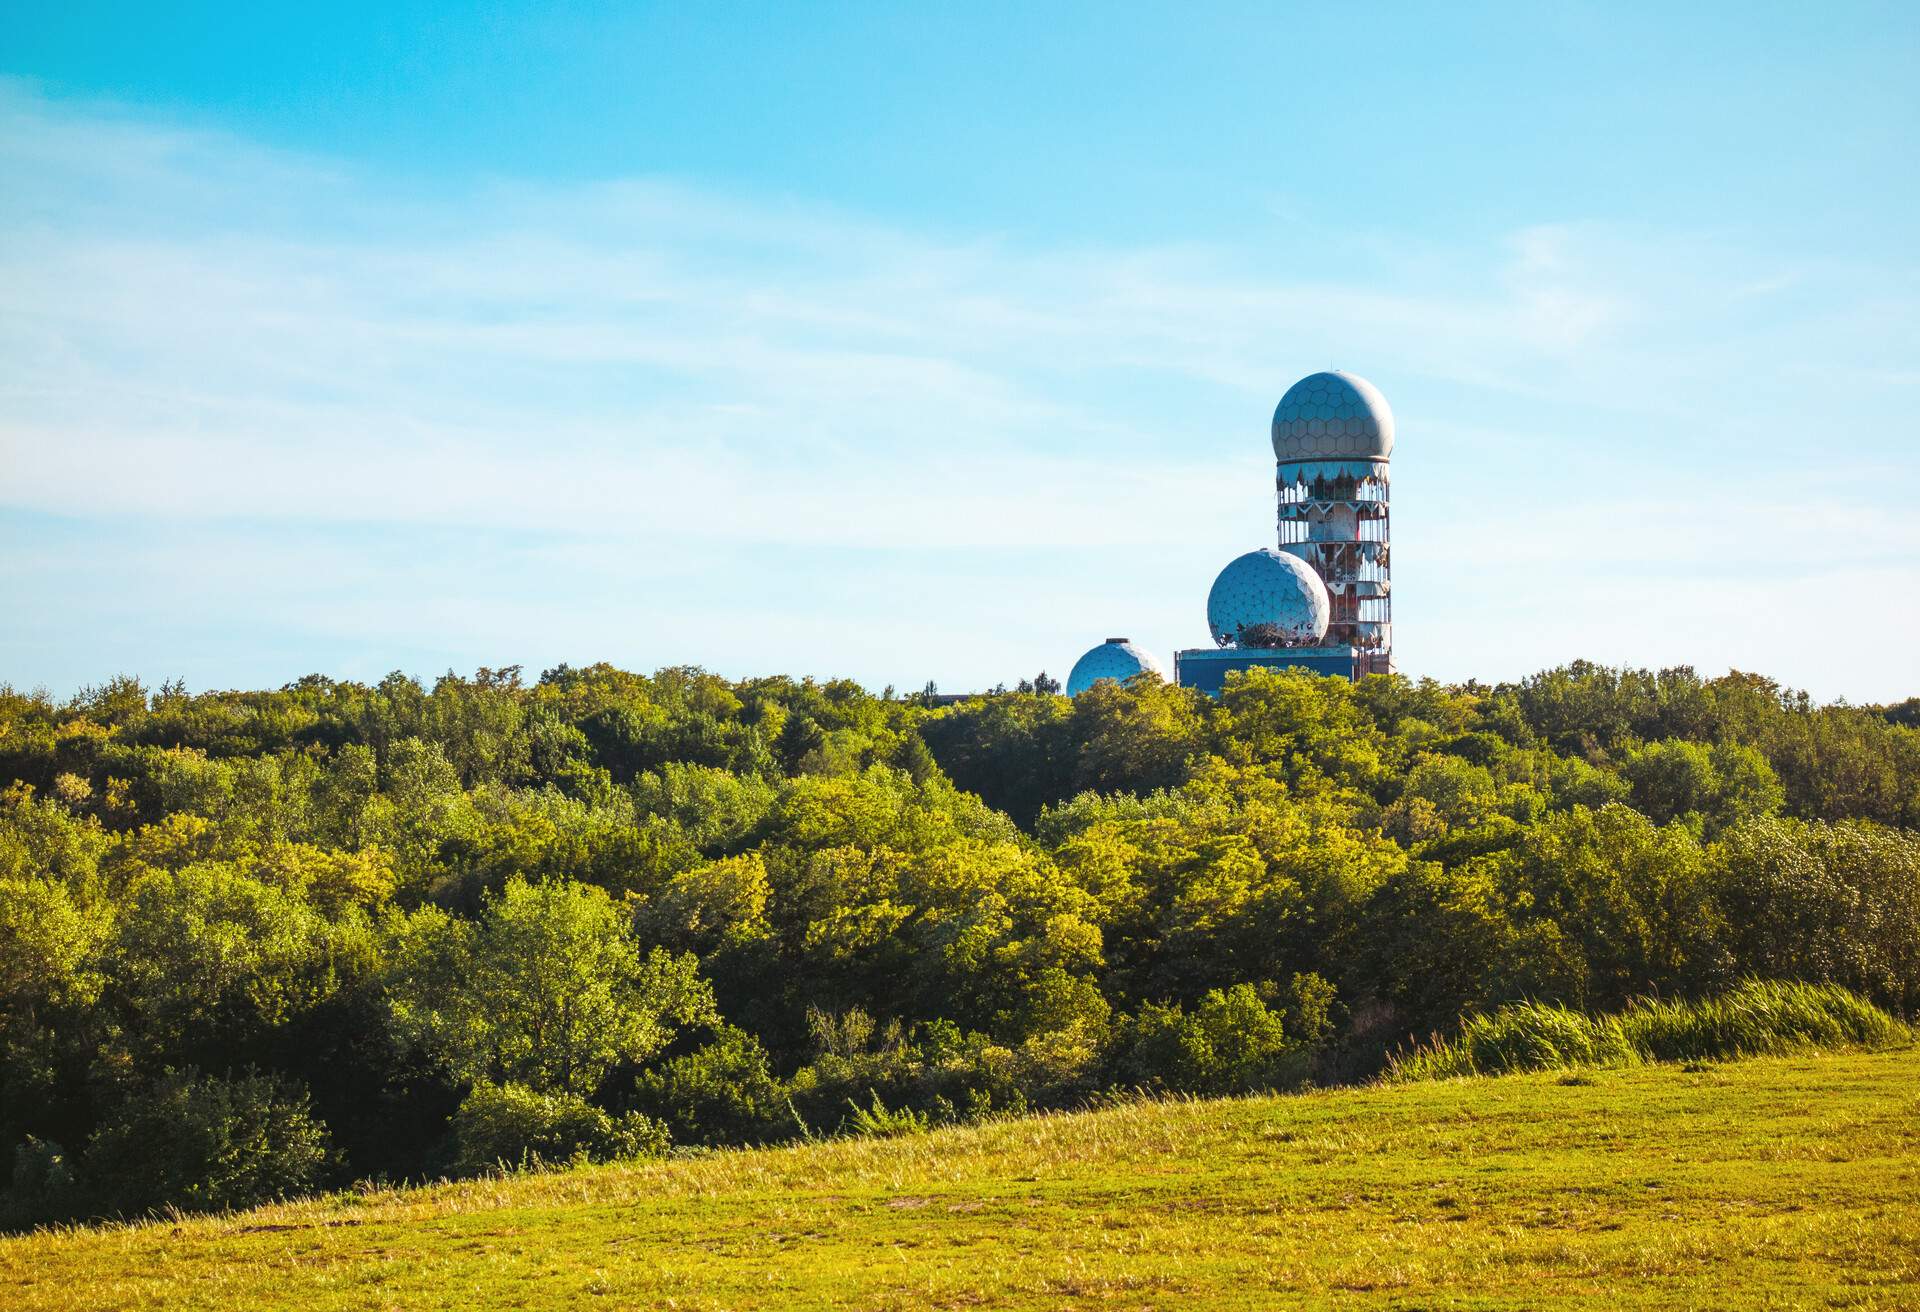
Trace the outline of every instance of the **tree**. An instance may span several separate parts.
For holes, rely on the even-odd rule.
[[[341,969],[355,966],[354,922],[330,923],[298,897],[259,882],[220,862],[196,862],[178,871],[155,870],[139,877],[130,889],[106,953],[107,993],[144,1056],[156,1062],[221,1053],[221,1061],[232,1060],[236,1049],[312,1006],[332,990]]]
[[[1407,774],[1400,801],[1410,815],[1429,813],[1443,828],[1467,828],[1480,824],[1492,814],[1498,801],[1498,790],[1490,770],[1451,754],[1422,754]],[[1418,837],[1416,824],[1409,830],[1410,836]],[[1414,803],[1426,803],[1425,808],[1417,808]]]
[[[1365,791],[1372,789],[1386,772],[1383,738],[1346,680],[1320,677],[1299,670],[1255,668],[1229,676],[1211,725],[1214,752],[1234,763],[1272,765],[1290,786],[1306,788],[1323,779]]]
[[[91,1007],[101,988],[96,952],[103,936],[102,917],[77,903],[65,885],[51,880],[0,878],[0,1050],[17,1037],[27,1036],[53,1014]]]
[[[709,1044],[669,1061],[642,1077],[635,1090],[640,1106],[669,1123],[677,1140],[701,1144],[764,1143],[791,1136],[798,1127],[787,1095],[771,1072],[766,1050],[755,1037],[733,1025],[721,1025]]]
[[[1147,1004],[1130,1023],[1115,1072],[1124,1081],[1194,1093],[1227,1094],[1294,1087],[1307,1080],[1311,1048],[1330,1032],[1329,1010],[1335,994],[1331,986],[1314,974],[1295,975],[1283,998],[1280,990],[1241,983],[1224,990],[1210,990],[1190,1012],[1177,1005]]]
[[[1473,858],[1453,868],[1421,860],[1390,876],[1369,900],[1354,948],[1341,976],[1355,999],[1389,1004],[1391,1012],[1380,1019],[1383,1028],[1400,1037],[1418,1037],[1452,1024],[1464,1015],[1528,997],[1563,997],[1577,994],[1586,969],[1556,923],[1526,916],[1508,853]]]
[[[1613,804],[1592,812],[1579,806],[1526,832],[1513,873],[1532,902],[1528,914],[1549,920],[1578,947],[1587,975],[1568,1001],[1588,1010],[1616,1009],[1641,992],[1702,990],[1727,981],[1730,964],[1721,936],[1722,927],[1700,845],[1682,825],[1657,826],[1630,808]]]
[[[1859,821],[1833,825],[1764,817],[1736,825],[1712,851],[1713,876],[1739,970],[1757,975],[1838,983],[1908,1013],[1920,1007],[1920,836]]]
[[[71,1085],[80,1082],[95,1039],[92,1012],[102,987],[98,951],[106,928],[104,915],[76,903],[64,884],[49,880],[0,877],[0,1144],[11,1145],[25,1132],[66,1135],[74,1127],[75,1095]]]
[[[1042,807],[1073,795],[1075,755],[1068,730],[1074,705],[1061,698],[1017,696],[979,699],[944,709],[924,722],[921,732],[941,769],[960,788],[972,792],[1022,825],[1030,825]]]
[[[1652,743],[1629,752],[1620,771],[1632,789],[1633,806],[1658,824],[1696,815],[1711,834],[1742,818],[1771,814],[1780,808],[1785,794],[1774,771],[1759,750],[1731,742],[1712,746],[1675,739]]]
[[[691,953],[675,956],[657,948],[643,954],[621,909],[599,888],[563,881],[534,884],[515,878],[486,902],[479,921],[460,920],[430,906],[392,925],[387,985],[393,1025],[403,1040],[438,1056],[461,1080],[521,1083],[538,1092],[592,1093],[616,1062],[641,1063],[664,1047],[678,1027],[716,1021],[712,996]]]
[[[771,888],[763,858],[758,852],[725,858],[672,877],[653,897],[639,899],[634,918],[656,942],[710,956],[720,948],[752,943],[770,936],[771,928],[766,912]]]
[[[1152,679],[1135,679],[1125,685],[1103,680],[1073,699],[1069,732],[1078,749],[1072,781],[1076,790],[1147,792],[1177,785],[1185,779],[1190,761],[1203,745],[1202,695]]]

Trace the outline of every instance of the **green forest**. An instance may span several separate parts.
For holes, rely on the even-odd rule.
[[[1904,1018],[1920,1008],[1920,706],[1819,705],[1762,677],[1575,665],[1500,686],[1249,671],[1214,700],[1146,678],[1063,698],[1046,678],[958,702],[785,677],[732,682],[689,667],[639,675],[604,665],[357,683],[312,676],[275,691],[199,693],[119,678],[68,700],[0,688],[0,1225],[218,1208],[352,1184],[920,1127],[1154,1093],[1225,1094],[1367,1080],[1423,1044],[1467,1035],[1505,1003],[1551,1004],[1588,1017],[1730,994],[1764,980],[1833,985]]]

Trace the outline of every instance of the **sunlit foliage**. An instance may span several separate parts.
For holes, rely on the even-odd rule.
[[[20,1168],[7,1214],[17,1221],[164,1206],[217,1206],[324,1183],[659,1149],[856,1131],[902,1133],[1000,1111],[1078,1104],[1117,1089],[1231,1093],[1369,1076],[1395,1051],[1520,1001],[1579,1015],[1717,994],[1748,979],[1842,986],[1904,1016],[1920,1007],[1920,738],[1908,708],[1820,707],[1757,676],[1616,670],[1580,663],[1502,687],[1248,672],[1214,700],[1146,678],[1065,698],[1037,685],[958,701],[871,695],[849,681],[727,680],[687,667],[642,676],[605,665],[355,684],[313,676],[273,691],[198,694],[119,677],[65,702],[0,687],[0,1140]],[[182,1125],[144,1176],[106,1165],[183,1098],[205,1096],[211,1119]],[[265,1158],[239,1152],[233,1134],[267,1135]]]

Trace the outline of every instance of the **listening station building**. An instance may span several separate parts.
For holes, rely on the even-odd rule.
[[[1389,462],[1394,439],[1393,416],[1383,395],[1363,378],[1338,371],[1312,374],[1288,388],[1275,412],[1272,426],[1278,508],[1277,548],[1257,548],[1228,563],[1215,580],[1206,603],[1212,646],[1177,651],[1174,660],[1175,682],[1217,695],[1230,672],[1259,666],[1300,668],[1351,678],[1392,671],[1389,530]],[[1144,671],[1164,676],[1159,661],[1127,639],[1111,639],[1082,656],[1069,675],[1065,692],[1074,696],[1102,678],[1122,681]]]

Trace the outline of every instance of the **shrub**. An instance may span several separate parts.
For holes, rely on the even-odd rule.
[[[911,1035],[896,1020],[878,1028],[864,1012],[855,1009],[837,1014],[809,1011],[816,1052],[813,1061],[796,1071],[786,1087],[797,1128],[802,1125],[810,1132],[849,1126],[848,1106],[877,1099],[880,1106],[925,1113],[928,1125],[960,1123],[999,1113],[1019,1114],[1029,1106],[1023,1077],[1032,1078],[1031,1064],[1017,1052],[975,1032],[965,1032],[946,1020],[916,1026]]]
[[[1317,975],[1295,976],[1288,1005],[1271,1008],[1258,990],[1247,983],[1209,992],[1190,1013],[1177,1005],[1146,1004],[1132,1020],[1114,1067],[1121,1082],[1191,1093],[1228,1094],[1298,1087],[1308,1078],[1312,1044],[1330,1028],[1327,1016],[1333,992]]]
[[[870,1092],[871,1104],[864,1108],[850,1099],[847,1103],[849,1111],[843,1126],[851,1134],[874,1137],[899,1137],[922,1134],[931,1129],[932,1119],[927,1113],[904,1107],[889,1109],[883,1102],[877,1092]]]
[[[570,1093],[543,1094],[521,1084],[481,1084],[472,1089],[454,1116],[451,1126],[454,1171],[470,1175],[498,1167],[513,1168],[580,1161],[601,1161],[664,1154],[670,1137],[663,1124],[635,1111],[616,1117]]]
[[[81,1206],[78,1182],[60,1144],[29,1135],[15,1150],[9,1186],[0,1196],[0,1228],[17,1228],[71,1217]]]
[[[149,1090],[128,1100],[108,1115],[85,1151],[81,1175],[99,1211],[111,1214],[141,1214],[168,1207],[197,1211],[242,1208],[312,1189],[321,1182],[332,1162],[326,1127],[310,1113],[307,1091],[293,1081],[252,1072],[233,1077],[208,1076],[191,1069],[164,1074]]]
[[[1838,986],[1750,980],[1724,995],[1699,1002],[1637,1002],[1619,1017],[1620,1030],[1635,1050],[1649,1060],[1729,1058],[1777,1053],[1807,1047],[1835,1048],[1884,1046],[1910,1037],[1906,1026],[1870,1002]]]
[[[636,1099],[642,1108],[662,1118],[671,1127],[675,1141],[716,1145],[726,1143],[762,1143],[793,1136],[800,1128],[784,1088],[770,1071],[766,1050],[754,1036],[732,1025],[722,1025],[708,1045],[667,1062],[642,1077],[636,1087]]]
[[[1393,1065],[1398,1078],[1431,1078],[1591,1065],[1629,1064],[1635,1057],[1614,1021],[1598,1020],[1559,1006],[1528,1001],[1467,1020],[1454,1040],[1421,1050]]]
[[[1911,1040],[1912,1029],[1870,1002],[1837,986],[1751,980],[1722,995],[1699,1001],[1637,1001],[1620,1014],[1592,1018],[1563,1008],[1528,1001],[1465,1021],[1455,1038],[1395,1058],[1390,1077],[1403,1080],[1585,1066],[1627,1065],[1637,1062],[1732,1058],[1786,1052],[1809,1047],[1874,1047]]]

